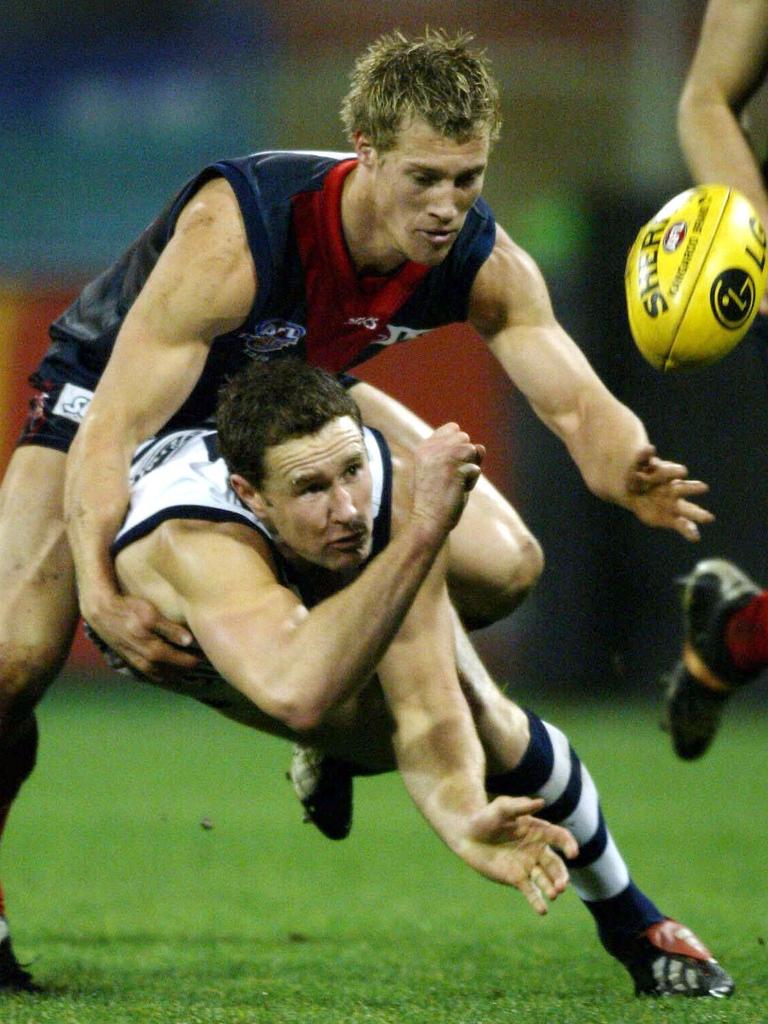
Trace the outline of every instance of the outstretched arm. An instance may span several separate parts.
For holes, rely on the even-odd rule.
[[[479,272],[472,291],[470,317],[515,385],[521,390],[541,420],[563,441],[592,493],[629,509],[647,524],[676,530],[687,540],[699,540],[699,525],[712,521],[712,515],[692,500],[708,490],[703,482],[687,479],[687,469],[682,465],[657,459],[642,422],[631,410],[612,395],[589,364],[587,358],[555,319],[543,277],[534,261],[498,227],[495,249]]]
[[[541,801],[504,797],[489,802],[485,789],[486,761],[470,710],[461,689],[457,673],[453,617],[445,583],[448,552],[444,549],[421,587],[399,631],[378,665],[377,673],[395,725],[393,741],[398,766],[410,795],[423,815],[447,845],[470,866],[492,880],[518,888],[538,914],[546,913],[548,900],[554,899],[567,885],[568,873],[554,846],[574,857],[578,849],[568,831],[533,817],[541,805]],[[396,527],[409,485],[407,473],[398,462],[394,507]]]

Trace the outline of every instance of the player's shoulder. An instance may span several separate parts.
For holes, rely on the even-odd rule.
[[[544,310],[549,308],[548,291],[541,271],[533,257],[502,228],[497,226],[496,237],[492,251],[479,270],[470,293],[470,321],[484,335],[492,334],[506,325],[515,314],[525,310],[527,318],[532,309],[540,308]]]
[[[211,178],[203,183],[190,197],[180,210],[175,227],[174,234],[179,235],[186,232],[202,230],[215,230],[223,223],[230,221],[238,224],[240,220],[239,204],[233,187],[225,177],[220,176]]]
[[[177,587],[184,581],[194,581],[195,585],[210,586],[213,579],[229,579],[234,568],[238,579],[248,578],[253,586],[259,582],[271,584],[277,581],[278,575],[272,550],[265,534],[243,522],[187,518],[171,518],[159,524],[147,539],[150,543],[142,556],[147,564]]]

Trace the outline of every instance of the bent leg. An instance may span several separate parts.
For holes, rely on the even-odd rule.
[[[28,716],[66,659],[78,619],[73,565],[63,522],[62,507],[65,454],[52,449],[25,445],[14,453],[0,491],[0,689],[0,746]]]
[[[0,702],[0,817],[4,821],[11,803],[34,765],[37,735],[33,709],[67,658],[77,619],[73,566],[62,520],[63,481],[65,457],[60,451],[27,445],[15,451],[0,491]]]
[[[449,586],[452,599],[466,625],[471,628],[487,625],[511,613],[539,578],[543,568],[543,556],[540,546],[516,511],[487,479],[482,476],[470,496],[459,524],[452,532],[450,543]],[[367,424],[380,430],[390,442],[412,449],[433,429],[403,405],[370,384],[359,382],[351,390]]]

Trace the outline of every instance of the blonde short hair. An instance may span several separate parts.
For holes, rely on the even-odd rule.
[[[380,37],[357,59],[350,77],[351,86],[341,105],[341,118],[350,140],[360,131],[378,151],[384,151],[395,147],[400,129],[414,118],[423,119],[432,129],[459,143],[486,135],[491,143],[498,138],[501,123],[499,91],[490,69],[490,63],[484,52],[470,48],[471,35],[461,31],[452,37],[440,29],[427,29],[423,36],[410,40],[398,30]]]

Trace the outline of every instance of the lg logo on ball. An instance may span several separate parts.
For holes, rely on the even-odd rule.
[[[754,281],[748,273],[738,268],[723,270],[713,282],[710,292],[710,303],[714,316],[721,325],[727,329],[734,330],[742,326],[748,319],[754,306],[756,297]]]

